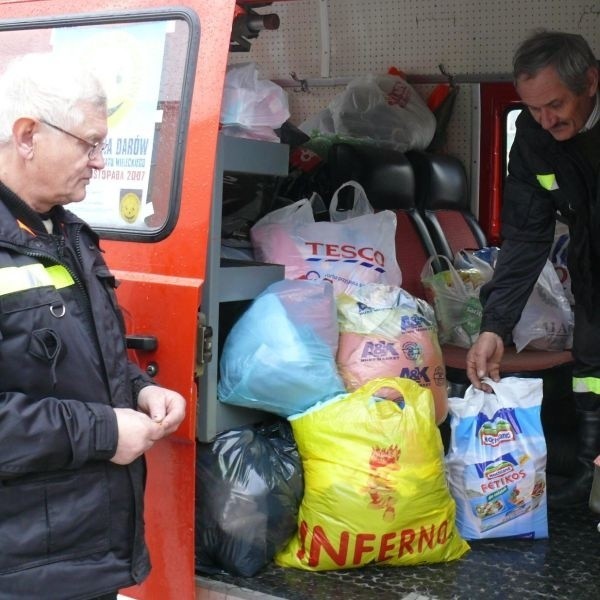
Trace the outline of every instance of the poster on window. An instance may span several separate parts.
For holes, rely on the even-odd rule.
[[[104,85],[108,101],[108,132],[104,153],[105,169],[95,170],[93,178],[88,186],[86,198],[80,203],[72,204],[68,207],[94,227],[148,230],[145,221],[154,211],[148,195],[151,171],[155,132],[162,119],[162,112],[157,109],[159,96],[167,22],[147,22],[72,28],[55,29],[52,43],[56,51],[76,52],[90,65]]]

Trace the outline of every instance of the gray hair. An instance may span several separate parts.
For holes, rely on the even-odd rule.
[[[530,78],[535,76],[540,70],[550,66],[555,68],[561,81],[576,95],[583,94],[588,84],[586,75],[590,67],[597,67],[597,61],[589,45],[581,35],[554,31],[538,30],[522,42],[516,51],[513,60],[513,79],[516,84],[518,78],[523,76]]]
[[[16,120],[23,117],[44,120],[64,128],[78,127],[84,120],[81,104],[91,104],[96,107],[106,109],[106,95],[102,85],[90,69],[72,57],[54,52],[55,53],[35,53],[23,55],[11,61],[6,70],[0,77],[0,143],[7,143],[11,138],[13,125]]]

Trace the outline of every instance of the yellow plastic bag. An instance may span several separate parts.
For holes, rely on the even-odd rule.
[[[431,391],[408,379],[398,378],[374,379],[353,393],[340,395],[289,418],[302,460],[305,480],[304,496],[299,511],[297,535],[274,558],[278,565],[316,571],[359,567],[366,564],[409,565],[456,560],[470,548],[460,536],[455,524],[455,504],[448,490],[445,478],[442,440],[434,419],[434,406]],[[399,392],[397,401],[379,399],[373,395],[385,387],[388,399],[390,388]]]

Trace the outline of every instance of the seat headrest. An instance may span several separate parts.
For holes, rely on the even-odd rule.
[[[413,166],[417,180],[417,188],[416,192],[417,202],[420,208],[432,210],[441,209],[469,209],[469,197],[466,172],[463,165],[459,159],[452,156],[416,151],[407,152],[407,157]]]
[[[396,151],[372,146],[354,146],[344,143],[332,145],[329,153],[328,160],[333,185],[337,188],[346,181],[353,179],[359,182],[363,187],[372,206],[376,209],[388,209],[392,210],[416,208],[415,191],[415,176],[411,165],[404,154]]]

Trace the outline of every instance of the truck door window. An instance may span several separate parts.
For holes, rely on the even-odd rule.
[[[161,12],[94,15],[45,21],[12,23],[0,21],[0,62],[5,64],[14,56],[31,52],[66,52],[80,57],[87,62],[104,84],[108,100],[108,134],[104,151],[105,169],[95,171],[84,201],[68,206],[99,232],[102,237],[146,241],[156,241],[168,235],[176,221],[179,204],[181,167],[187,118],[193,78],[185,74],[196,67],[192,58],[197,55],[199,28],[196,15],[184,9],[173,11],[166,9]]]

